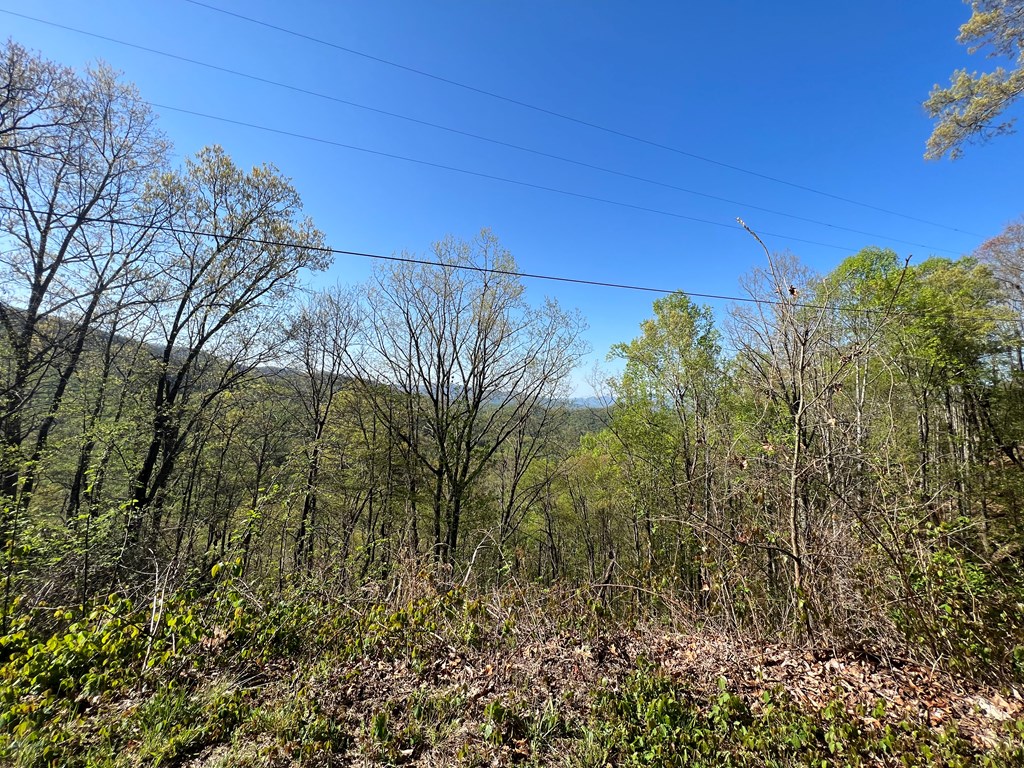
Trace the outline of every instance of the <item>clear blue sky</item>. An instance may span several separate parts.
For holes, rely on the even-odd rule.
[[[924,162],[922,155],[931,124],[920,103],[956,66],[985,67],[954,41],[970,11],[960,0],[865,0],[861,2],[618,2],[591,0],[291,2],[207,0],[212,4],[392,61],[709,158],[962,230],[955,231],[863,208],[617,137],[207,10],[182,0],[81,2],[0,0],[3,8],[424,120],[744,203],[725,203],[528,154],[251,81],[0,13],[0,33],[75,68],[102,58],[135,82],[147,100],[380,151],[731,225],[740,215],[777,250],[790,249],[816,270],[827,271],[847,255],[873,243],[920,257],[968,253],[1022,212],[1020,193],[1024,135],[970,149],[961,161]],[[181,156],[218,142],[241,164],[272,162],[295,181],[310,214],[335,248],[382,253],[423,252],[445,233],[470,238],[483,226],[491,227],[527,271],[721,294],[738,294],[738,277],[763,261],[761,250],[741,231],[494,181],[158,109],[163,127]],[[588,317],[592,361],[603,358],[610,344],[634,337],[654,295],[529,281],[533,300],[549,294]],[[370,263],[341,256],[325,279],[356,282],[366,278]],[[876,234],[863,235],[756,210],[753,205]],[[576,391],[588,395],[581,370]]]

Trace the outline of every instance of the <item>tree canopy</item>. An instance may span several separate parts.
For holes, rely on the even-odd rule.
[[[965,144],[983,142],[1013,131],[1014,118],[1003,119],[1004,113],[1024,92],[1024,0],[964,0],[972,5],[972,16],[960,29],[958,41],[968,46],[971,54],[984,51],[992,58],[1009,59],[1009,66],[998,66],[987,72],[969,72],[965,69],[955,70],[948,86],[935,85],[924,106],[937,123],[927,143],[926,159],[938,159],[948,154],[954,160],[963,153]]]

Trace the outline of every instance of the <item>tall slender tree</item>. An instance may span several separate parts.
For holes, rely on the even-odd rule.
[[[434,551],[437,558],[451,564],[456,556],[463,513],[476,481],[501,448],[538,409],[549,406],[559,395],[582,350],[582,320],[549,300],[540,308],[528,305],[522,284],[509,274],[516,270],[512,257],[486,229],[471,243],[448,238],[434,245],[434,265],[398,265],[376,273],[370,293],[367,332],[363,338],[365,391],[378,416],[387,422],[395,438],[407,447],[430,476]],[[401,392],[410,410],[405,414],[390,407],[389,387]]]
[[[142,529],[148,512],[151,538],[160,532],[163,501],[177,463],[205,412],[217,398],[265,364],[273,362],[284,339],[285,311],[302,269],[320,270],[329,264],[320,233],[301,214],[301,202],[295,189],[271,166],[258,166],[248,173],[237,167],[220,147],[210,147],[187,161],[184,171],[164,174],[156,183],[149,197],[170,207],[174,216],[162,249],[158,253],[162,273],[157,284],[158,330],[152,342],[159,365],[152,391],[150,437],[130,490],[132,506],[126,529],[125,555],[134,555],[140,545]]]

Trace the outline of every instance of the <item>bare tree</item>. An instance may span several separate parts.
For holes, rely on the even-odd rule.
[[[313,560],[319,498],[319,487],[327,427],[333,413],[336,399],[344,384],[350,347],[358,330],[359,318],[358,299],[351,293],[336,287],[312,295],[300,308],[290,330],[288,359],[290,370],[287,375],[293,384],[304,415],[303,445],[306,456],[306,473],[299,523],[295,538],[295,567],[311,568]]]
[[[774,254],[751,232],[764,249],[768,262],[767,269],[755,269],[744,285],[756,304],[732,309],[733,339],[741,374],[752,391],[764,397],[764,462],[786,480],[776,502],[785,536],[785,546],[772,543],[772,551],[788,559],[791,573],[790,614],[809,633],[813,631],[812,610],[815,604],[817,586],[813,565],[824,560],[823,549],[829,527],[831,455],[838,425],[835,398],[853,361],[866,351],[860,348],[838,349],[828,286],[790,256]]]
[[[975,256],[990,268],[993,276],[998,283],[1015,322],[1015,343],[1010,349],[1014,366],[1018,372],[1024,373],[1024,217],[1007,225],[1000,234],[984,242],[977,250]]]
[[[87,118],[80,112],[82,105],[76,95],[79,83],[73,72],[30,52],[12,40],[8,40],[0,49],[0,153],[48,154],[50,147],[50,140],[70,126],[83,124]]]
[[[4,210],[0,211],[0,232],[5,248],[1,256],[3,300],[0,304],[0,328],[8,356],[8,369],[0,390],[0,424],[5,448],[0,493],[25,507],[34,487],[35,469],[87,340],[106,313],[118,310],[104,300],[139,281],[141,256],[148,250],[165,211],[158,206],[141,205],[147,179],[164,162],[167,145],[153,123],[154,117],[133,87],[120,83],[113,72],[100,66],[79,79],[67,74],[56,94],[68,101],[52,108],[55,118],[67,114],[67,122],[46,126],[47,152],[0,152]],[[34,129],[23,127],[11,133],[19,136]],[[30,436],[35,436],[27,451],[23,451]]]
[[[564,312],[550,299],[541,307],[531,307],[525,299],[523,286],[510,273],[516,270],[512,257],[486,229],[472,243],[448,238],[434,245],[434,265],[401,264],[377,271],[369,296],[367,332],[361,336],[365,357],[361,377],[369,402],[397,440],[404,444],[430,477],[434,553],[438,559],[453,564],[457,551],[462,515],[476,481],[501,448],[538,409],[549,406],[560,393],[582,350],[580,335],[583,323],[577,314]],[[400,391],[408,407],[406,414],[389,407],[390,391]]]
[[[151,537],[160,531],[163,497],[177,464],[204,412],[218,397],[263,365],[274,361],[284,339],[285,311],[301,269],[324,269],[328,262],[321,235],[308,219],[301,218],[301,203],[297,191],[272,167],[260,166],[247,173],[236,166],[220,147],[211,147],[189,160],[183,172],[164,174],[150,196],[169,205],[175,215],[160,257],[161,276],[157,286],[158,328],[152,342],[158,358],[158,371],[152,395],[150,437],[131,488],[132,507],[126,531],[125,554],[130,557],[139,544],[145,511],[151,512]]]

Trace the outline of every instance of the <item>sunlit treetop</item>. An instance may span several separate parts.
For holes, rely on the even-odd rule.
[[[937,159],[947,155],[954,160],[961,155],[965,144],[986,142],[995,137],[1013,131],[1013,119],[1002,119],[1007,108],[1024,93],[1024,0],[970,0],[973,15],[960,29],[958,41],[968,46],[971,54],[984,50],[990,58],[1009,59],[1010,67],[998,66],[990,72],[969,72],[965,69],[955,70],[947,87],[935,85],[924,106],[937,121],[927,144],[926,158]]]

